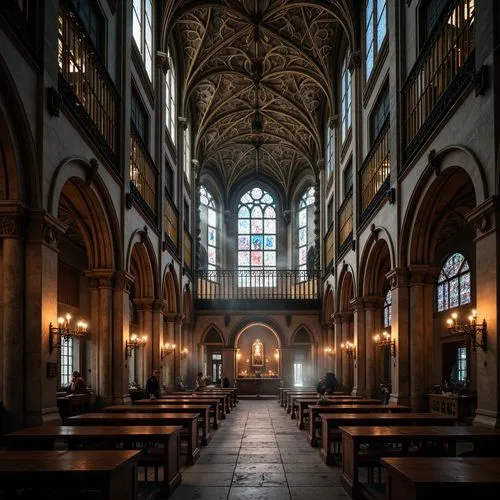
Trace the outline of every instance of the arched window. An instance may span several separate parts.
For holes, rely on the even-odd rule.
[[[184,171],[188,182],[191,183],[191,161],[192,157],[191,148],[191,128],[189,123],[184,132]]]
[[[308,267],[308,257],[309,249],[315,245],[314,223],[315,199],[315,187],[310,187],[305,192],[299,202],[298,221],[298,267],[300,271],[305,271],[310,265]]]
[[[391,290],[389,290],[386,295],[384,299],[383,312],[383,324],[384,328],[390,328],[392,324],[392,294]]]
[[[275,270],[277,261],[276,252],[277,248],[276,223],[276,207],[273,197],[261,188],[255,187],[244,194],[240,200],[238,207],[238,271]],[[247,273],[249,277],[245,277],[245,273],[239,273],[239,286],[274,286],[275,276],[265,277],[263,281],[257,273]]]
[[[437,280],[437,309],[439,312],[466,304],[471,303],[471,280],[469,264],[465,258],[461,253],[454,253],[444,262]]]
[[[347,62],[347,55],[346,55],[343,62],[342,69],[342,75],[341,80],[342,84],[341,93],[341,118],[342,138],[342,142],[344,142],[351,127],[351,122],[352,118],[351,109],[352,94],[351,89],[351,74]]]
[[[334,129],[329,126],[326,129],[326,165],[327,181],[329,178],[333,171],[335,159],[335,134]]]
[[[133,37],[145,66],[146,72],[150,80],[152,81],[153,62],[152,56],[153,50],[153,4],[152,0],[133,0]]]
[[[387,11],[386,4],[387,0],[367,0],[365,10],[365,76],[367,81],[370,76],[374,66],[375,59],[378,54],[387,33]]]
[[[207,250],[207,256],[208,270],[215,270],[218,262],[218,243],[219,239],[217,209],[216,204],[212,196],[204,186],[200,186],[200,191],[201,242],[201,244]]]
[[[176,110],[177,106],[176,99],[176,75],[171,56],[169,50],[168,57],[169,68],[165,78],[166,85],[165,106],[165,124],[173,144],[176,145],[176,117],[177,113]]]

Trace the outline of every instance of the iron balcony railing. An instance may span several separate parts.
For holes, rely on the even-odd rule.
[[[173,246],[177,249],[178,245],[178,236],[179,214],[177,209],[170,195],[165,188],[164,211],[164,231],[165,235]]]
[[[425,43],[409,76],[402,90],[405,117],[404,126],[404,151],[406,159],[411,158],[423,143],[435,126],[471,80],[471,75],[474,71],[473,57],[475,46],[474,22],[475,18],[474,0],[449,0],[436,26]]]
[[[196,299],[213,300],[219,299],[226,300],[253,300],[257,299],[274,300],[314,300],[319,299],[321,271],[317,270],[287,270],[256,269],[252,270],[199,270],[195,271],[196,279]]]

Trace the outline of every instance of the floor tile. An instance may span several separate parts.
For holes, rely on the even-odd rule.
[[[175,491],[172,496],[169,497],[169,500],[226,500],[228,496],[230,488],[228,487],[210,487],[188,486],[181,484]]]
[[[228,500],[287,500],[291,499],[288,487],[231,487]]]

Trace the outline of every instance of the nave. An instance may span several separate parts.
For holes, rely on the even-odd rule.
[[[227,415],[226,421],[214,435],[208,447],[202,449],[201,458],[192,466],[185,466],[182,471],[182,482],[170,499],[175,500],[247,500],[298,500],[312,498],[316,500],[342,500],[350,498],[340,484],[341,467],[324,465],[317,448],[313,448],[308,444],[304,431],[299,430],[295,420],[279,406],[276,399],[260,400],[240,400],[238,406],[231,414]]]

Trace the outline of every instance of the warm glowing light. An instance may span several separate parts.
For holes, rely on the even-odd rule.
[[[58,323],[59,325],[63,325],[65,320],[64,319],[63,317],[59,317],[58,319]]]
[[[132,341],[136,341],[137,340],[137,336],[136,334],[132,334],[131,339]]]
[[[458,316],[457,313],[452,313],[452,317],[455,321],[456,320]]]
[[[447,322],[450,327],[453,325],[453,321],[452,319],[448,319]]]

